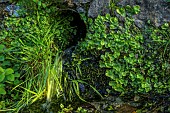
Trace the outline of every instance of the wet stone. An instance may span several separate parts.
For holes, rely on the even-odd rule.
[[[158,27],[162,25],[163,23],[168,22],[170,21],[170,4],[165,0],[139,0],[141,1],[137,0],[120,0],[122,1],[118,2],[118,5],[122,6],[131,5],[131,6],[135,5],[139,5],[141,10],[139,14],[134,16],[135,19],[137,19],[136,23],[138,27],[142,27],[143,25],[143,23],[145,23],[149,20],[156,26]],[[144,22],[141,22],[142,21]]]
[[[98,16],[99,14],[102,15],[108,13],[109,13],[109,7],[108,9],[110,2],[110,0],[95,0],[92,2],[91,3],[90,7],[88,11],[88,16],[94,18]]]
[[[0,0],[0,4],[1,3],[9,2],[11,0]]]

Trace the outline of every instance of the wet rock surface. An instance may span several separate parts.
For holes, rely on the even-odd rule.
[[[0,4],[1,3],[9,2],[11,0],[0,0]]]
[[[109,7],[108,9],[110,2],[110,0],[93,0],[93,2],[91,2],[90,7],[88,11],[88,16],[93,18],[98,16],[100,14],[104,14],[109,13]]]
[[[170,3],[166,2],[166,0],[139,0],[141,1],[137,0],[122,0],[117,4],[122,6],[129,5],[139,5],[141,9],[140,13],[139,14],[134,16],[133,18],[139,22],[140,21],[147,22],[149,20],[154,23],[154,25],[158,27],[159,26],[166,22],[169,22],[170,20]]]
[[[120,97],[113,96],[109,96],[104,98],[100,101],[95,101],[91,102],[88,104],[83,104],[82,107],[83,108],[87,110],[88,112],[89,113],[93,113],[94,111],[98,113],[131,113],[136,111],[138,109],[136,108],[142,105],[138,103],[133,102],[135,101],[124,102]]]
[[[6,6],[6,4],[0,4],[0,20],[2,20],[4,16],[4,12],[5,14],[4,10]]]
[[[166,22],[169,22],[170,20],[170,2],[168,2],[165,0],[118,0],[117,5],[121,6],[130,5],[139,5],[141,9],[140,13],[138,15],[134,15],[133,17],[135,20],[136,25],[141,28],[142,27],[149,21],[151,21],[154,25],[158,27],[159,26]],[[100,13],[100,15],[103,14],[110,12],[109,11],[108,7],[111,1],[112,0],[71,0],[73,1],[69,0],[69,1],[76,6],[76,10],[80,13],[87,13],[88,16],[94,18],[98,16]]]
[[[11,4],[8,2],[2,2],[4,3],[0,3],[0,19],[3,20],[4,18],[9,16],[14,17],[20,17],[21,16],[19,12],[19,11],[23,10],[21,11],[26,11],[23,9],[21,9],[21,7],[17,5]]]

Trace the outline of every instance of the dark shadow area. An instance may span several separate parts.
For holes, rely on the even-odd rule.
[[[73,19],[70,23],[72,28],[73,27],[76,31],[76,34],[72,33],[70,35],[70,39],[68,41],[70,42],[68,46],[66,48],[68,49],[69,48],[77,45],[79,41],[82,41],[86,36],[86,32],[87,32],[86,30],[86,26],[84,22],[81,18],[79,13],[76,12],[71,10],[66,10],[68,11],[65,11],[61,14],[66,17],[66,16],[70,16],[74,18]]]

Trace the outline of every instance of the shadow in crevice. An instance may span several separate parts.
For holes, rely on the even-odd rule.
[[[86,30],[86,25],[82,19],[81,20],[80,14],[74,11],[68,10],[69,11],[65,11],[64,14],[65,15],[73,17],[73,19],[70,23],[71,27],[72,27],[76,30],[76,34],[72,33],[71,36],[71,38],[67,41],[69,41],[69,45],[66,47],[67,49],[77,45],[79,41],[82,41],[86,36],[87,31]]]

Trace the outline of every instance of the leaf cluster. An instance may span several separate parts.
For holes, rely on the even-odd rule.
[[[20,77],[20,74],[16,72],[13,72],[15,71],[11,68],[7,68],[6,64],[7,65],[11,66],[10,65],[10,64],[9,62],[5,62],[5,55],[2,53],[6,53],[4,52],[8,50],[5,49],[5,46],[2,44],[0,44],[0,97],[3,93],[4,96],[7,92],[5,88],[6,87],[8,83],[17,85],[19,82],[18,77]]]
[[[111,80],[109,84],[115,90],[122,93],[132,92],[133,93],[147,93],[151,91],[159,93],[162,93],[170,90],[170,86],[169,81],[170,81],[169,74],[169,68],[170,66],[169,61],[170,57],[169,52],[169,42],[170,38],[168,34],[170,33],[169,28],[169,24],[165,23],[161,28],[149,28],[150,32],[140,30],[139,28],[135,26],[134,21],[131,17],[126,11],[133,11],[135,15],[140,11],[138,6],[131,7],[128,6],[124,7],[115,7],[115,14],[107,14],[103,16],[100,15],[95,19],[88,18],[88,31],[87,36],[84,42],[80,43],[79,46],[81,52],[86,51],[90,51],[91,55],[100,56],[100,67],[106,69],[106,74]],[[146,32],[148,33],[146,36]]]

